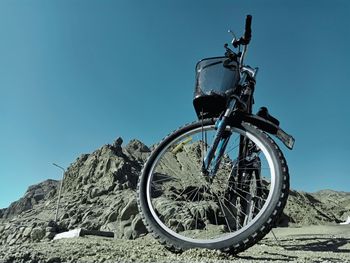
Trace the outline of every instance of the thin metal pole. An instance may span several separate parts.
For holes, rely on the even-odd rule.
[[[54,163],[53,164],[53,165],[61,169],[63,172],[62,178],[59,189],[58,198],[56,208],[55,218],[55,222],[57,223],[57,219],[58,215],[59,205],[61,196],[61,192],[63,184],[65,172],[65,169],[62,167]]]
[[[277,244],[282,247],[282,246],[276,236],[273,230],[271,228],[271,232]]]

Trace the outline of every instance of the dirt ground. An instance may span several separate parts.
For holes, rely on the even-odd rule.
[[[271,232],[264,239],[254,246],[236,256],[226,254],[218,251],[198,249],[189,250],[179,254],[172,253],[167,250],[149,235],[135,240],[125,240],[95,237],[89,236],[72,239],[65,239],[48,242],[44,242],[11,246],[11,247],[4,246],[0,248],[0,262],[47,262],[51,263],[58,262],[173,262],[213,262],[217,263],[222,262],[316,262],[350,262],[350,225],[334,225],[330,226],[319,226],[279,228],[273,230],[277,241]]]

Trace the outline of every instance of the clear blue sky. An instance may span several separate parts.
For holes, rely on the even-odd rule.
[[[199,59],[223,54],[223,43],[231,41],[227,29],[233,29],[238,35],[242,33],[246,14],[253,14],[253,36],[246,62],[252,66],[260,66],[256,91],[256,108],[265,105],[280,119],[282,127],[296,138],[296,145],[293,151],[284,150],[290,166],[291,184],[294,189],[312,191],[328,188],[337,190],[350,191],[350,142],[347,137],[350,133],[350,50],[350,0],[241,1],[223,0],[219,1],[159,0],[150,1],[136,0],[101,1],[71,0],[32,1],[26,0],[0,0],[0,207],[5,207],[23,195],[29,185],[51,178],[61,179],[61,172],[50,163],[55,162],[66,167],[82,153],[88,153],[121,136],[126,144],[133,137],[151,145],[179,126],[196,118],[192,105],[195,63]]]

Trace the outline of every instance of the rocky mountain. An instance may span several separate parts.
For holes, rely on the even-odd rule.
[[[282,217],[281,224],[286,225],[286,221],[290,225],[315,225],[333,223],[339,223],[345,221],[350,214],[350,193],[324,190],[314,193],[299,192],[297,191],[291,190],[289,196],[286,208],[284,210],[284,216]],[[326,192],[332,193],[329,196]]]
[[[119,138],[112,144],[105,145],[90,154],[83,154],[73,163],[69,166],[65,174],[64,182],[58,216],[58,224],[54,222],[58,190],[58,181],[52,180],[47,180],[36,185],[30,186],[24,196],[19,200],[11,204],[8,208],[0,210],[0,244],[20,244],[35,241],[52,239],[56,233],[80,227],[91,230],[113,231],[118,238],[135,239],[147,232],[141,220],[137,207],[135,190],[138,178],[143,164],[150,153],[150,149],[140,141],[132,140],[122,148],[123,139]],[[288,203],[280,222],[280,226],[336,223],[345,220],[350,213],[350,193],[338,192],[326,190],[311,194],[302,192],[291,191]]]
[[[118,138],[112,145],[106,145],[90,154],[84,154],[68,167],[65,175],[58,217],[59,224],[52,222],[55,217],[58,181],[48,180],[37,185],[29,187],[23,198],[11,204],[9,208],[2,210],[0,214],[0,244],[13,244],[34,241],[44,239],[52,239],[55,234],[64,230],[80,227],[92,230],[114,231],[117,237],[131,239],[135,238],[146,232],[139,215],[135,195],[136,184],[142,165],[150,152],[149,148],[137,140],[130,141],[126,146],[122,148],[122,139]]]
[[[348,210],[350,209],[350,202],[349,193],[347,192],[341,192],[330,190],[322,190],[313,194],[314,196],[327,206],[327,210],[331,209],[340,215],[338,216],[344,218],[344,213],[342,213],[343,209]]]
[[[17,201],[13,202],[7,209],[3,209],[0,214],[0,218],[10,218],[14,216],[18,215],[25,211],[29,210],[33,208],[33,206],[46,199],[51,198],[55,195],[58,183],[59,182],[55,180],[49,179],[45,181],[35,185],[30,186],[22,198]]]

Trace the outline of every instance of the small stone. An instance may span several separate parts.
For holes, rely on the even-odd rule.
[[[12,242],[10,241],[15,238],[16,234],[16,232],[13,233],[7,236],[6,242],[8,243]]]
[[[106,192],[106,190],[97,188],[98,187],[96,187],[92,189],[90,193],[90,198],[92,198],[92,199],[99,196],[104,195]]]
[[[85,196],[81,199],[80,203],[82,204],[86,204],[87,202],[87,197]]]
[[[45,231],[46,229],[46,232],[56,232],[56,227],[46,227]]]
[[[74,209],[70,210],[68,213],[69,217],[73,217],[76,213],[76,210]]]
[[[8,244],[11,246],[11,245],[15,244],[18,239],[16,238],[12,238]]]
[[[118,213],[114,211],[115,212],[110,213],[108,217],[107,222],[115,222],[116,221],[118,217]]]
[[[114,147],[121,147],[122,143],[123,143],[123,139],[120,137],[119,137],[114,141],[113,146]]]
[[[69,214],[68,213],[64,213],[60,218],[60,221],[65,219],[69,218]]]
[[[50,220],[47,225],[49,227],[57,227],[57,224],[54,220]]]
[[[114,191],[122,190],[122,188],[121,184],[117,183],[116,184],[114,188]]]
[[[46,232],[45,237],[46,239],[51,240],[55,237],[56,233],[52,232]]]
[[[133,231],[131,227],[125,227],[124,232],[124,236],[122,236],[126,239],[133,239]]]
[[[148,232],[146,228],[143,223],[141,218],[140,215],[137,215],[132,222],[131,226],[133,230],[137,233],[137,237],[138,237],[142,234],[144,234]]]
[[[120,215],[121,220],[125,220],[130,219],[131,216],[134,215],[138,214],[138,209],[136,199],[132,198],[134,199],[131,199],[121,212]]]
[[[48,259],[47,263],[61,263],[61,259],[58,257],[52,257]]]
[[[132,188],[132,186],[130,182],[128,181],[126,181],[126,182],[122,184],[122,189],[124,189],[124,190]]]
[[[18,230],[18,235],[22,235],[24,231],[25,227],[20,227],[19,232]]]
[[[31,233],[31,239],[34,241],[40,241],[45,235],[45,230],[40,227],[37,227],[33,229]]]

